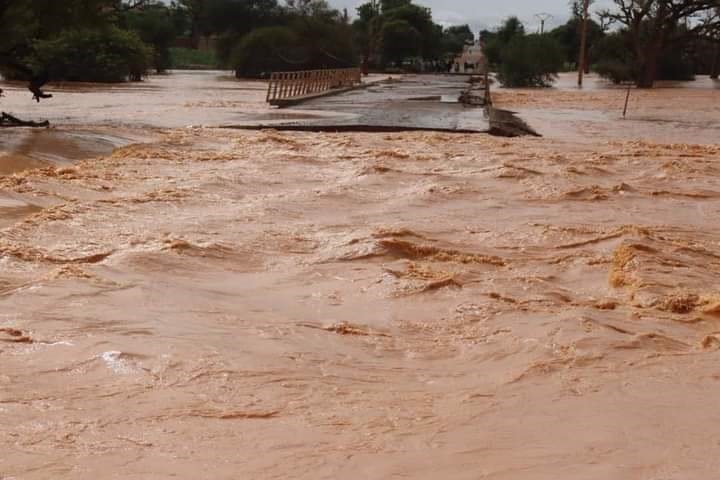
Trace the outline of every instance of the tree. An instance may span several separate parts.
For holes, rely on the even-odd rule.
[[[293,57],[298,54],[293,50],[298,44],[298,38],[291,29],[284,27],[267,27],[257,29],[245,36],[232,53],[231,62],[237,76],[256,76],[266,72],[270,72],[278,70],[288,70],[296,61]],[[296,59],[303,63],[305,59]]]
[[[190,36],[193,48],[198,48],[201,36],[208,35],[207,12],[207,6],[208,0],[179,0],[178,6],[185,11],[190,23]]]
[[[95,51],[91,48],[101,48],[109,43],[114,45],[106,64],[112,67],[119,56],[129,55],[119,63],[132,64],[132,71],[127,74],[135,77],[142,65],[135,53],[148,51],[137,43],[137,38],[110,30],[124,12],[143,7],[150,2],[146,0],[123,1],[119,0],[68,0],[63,2],[47,0],[0,0],[0,71],[5,77],[29,80],[29,88],[36,100],[51,97],[40,90],[55,73],[65,70],[58,65],[63,59],[45,56],[41,53],[77,42],[91,49],[86,56],[91,56]],[[93,38],[106,42],[98,46],[84,43],[84,39],[101,30],[105,32]]]
[[[406,20],[390,20],[383,25],[382,30],[382,34],[383,56],[400,67],[404,60],[409,57],[420,55],[420,44],[421,36],[419,31],[415,28]]]
[[[515,36],[501,52],[501,65],[498,74],[498,78],[503,85],[509,87],[542,87],[551,86],[563,64],[563,53],[559,44],[549,35],[534,34],[525,36]]]
[[[720,43],[715,47],[715,51],[710,70],[710,78],[717,80],[720,76]]]
[[[384,14],[394,9],[404,7],[402,6],[407,6],[412,4],[412,0],[380,0],[380,11]]]
[[[221,48],[229,50],[228,61],[238,76],[256,76],[276,70],[296,70],[349,67],[357,64],[351,27],[342,13],[330,7],[325,1],[311,0],[298,0],[288,3],[287,7],[268,13],[275,5],[274,0],[213,0],[220,2],[233,2],[237,8],[243,4],[246,13],[235,22],[229,22],[222,37]],[[226,16],[232,17],[230,10],[225,10]],[[214,21],[215,29],[223,23]],[[259,8],[262,2],[269,8]]]
[[[49,40],[39,40],[33,43],[33,53],[27,59],[34,71],[44,71],[52,79],[62,81],[121,82],[128,79],[139,81],[149,67],[152,60],[152,49],[143,42],[136,33],[113,27],[109,27],[101,30],[84,29],[78,30],[67,30]]]
[[[497,36],[501,43],[505,45],[509,44],[514,38],[523,36],[525,33],[525,29],[523,24],[516,15],[507,18],[501,27],[497,30]]]
[[[446,60],[450,60],[461,53],[466,45],[474,43],[475,37],[468,24],[465,25],[448,27],[443,30],[442,35],[442,44],[441,46],[444,53],[449,58]]]
[[[501,63],[501,52],[514,38],[525,36],[525,27],[517,17],[513,16],[506,19],[500,27],[495,32],[485,31],[481,32],[481,40],[483,44],[483,52],[489,64],[493,65],[497,65]]]
[[[378,53],[380,43],[380,34],[382,26],[382,20],[378,6],[372,2],[368,2],[360,5],[356,10],[358,17],[353,23],[354,38],[362,53],[362,63],[363,69],[366,74],[371,62],[377,63],[375,57]]]
[[[227,64],[234,48],[239,44],[243,37],[256,29],[274,26],[286,26],[290,15],[287,11],[282,11],[275,0],[204,0],[205,4],[200,25],[203,31],[203,35],[215,34],[219,35],[216,52],[221,62]]]
[[[593,46],[589,53],[596,61],[594,68],[597,73],[604,78],[611,80],[615,84],[634,81],[637,75],[633,54],[627,44],[627,37],[621,32],[615,32],[605,36]]]
[[[378,64],[388,61],[401,64],[405,59],[412,57],[421,57],[427,63],[437,64],[462,49],[466,36],[473,37],[467,26],[450,28],[446,31],[433,21],[431,9],[414,4],[409,0],[382,0],[378,2],[368,2],[357,7],[358,17],[353,24],[356,39],[363,54],[363,64],[367,65],[373,61]]]
[[[126,12],[122,23],[129,29],[136,32],[145,43],[153,47],[153,66],[159,74],[171,67],[170,49],[179,33],[176,18],[174,18],[172,10],[163,4],[155,4],[142,9],[136,9]]]
[[[718,28],[720,20],[717,9],[720,5],[718,0],[613,0],[616,7],[614,11],[604,11],[603,16],[611,21],[616,22],[622,25],[637,63],[637,85],[641,88],[652,88],[658,73],[658,64],[663,50],[670,43],[689,36],[700,35]],[[676,35],[681,26],[687,27],[681,36]]]
[[[416,31],[418,35],[416,40],[419,44],[419,49],[414,46],[406,45],[405,49],[406,53],[405,57],[417,56],[421,56],[426,59],[431,59],[437,55],[441,40],[442,34],[442,28],[436,25],[432,19],[432,14],[430,9],[409,3],[399,2],[401,5],[391,8],[383,7],[383,14],[384,22],[393,24],[393,28],[399,32],[399,22],[405,22]],[[395,52],[399,52],[402,48],[391,47]],[[413,35],[409,30],[405,29],[405,34],[409,35]],[[384,51],[386,48],[386,42],[384,42]]]
[[[576,65],[579,58],[581,27],[582,19],[573,16],[567,23],[556,28],[549,32],[552,37],[562,46],[565,56],[565,62],[571,65]],[[597,58],[593,56],[594,46],[606,35],[600,24],[589,18],[587,32],[588,66],[592,64]]]

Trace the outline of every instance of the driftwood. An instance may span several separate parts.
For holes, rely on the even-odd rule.
[[[46,120],[42,122],[29,121],[25,121],[18,118],[3,111],[0,116],[0,127],[34,127],[36,128],[49,127],[50,125],[49,121]]]

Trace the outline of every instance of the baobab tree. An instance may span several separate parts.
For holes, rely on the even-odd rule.
[[[613,0],[616,8],[603,12],[603,16],[610,21],[620,24],[625,30],[637,62],[638,70],[637,85],[641,88],[651,88],[656,78],[658,61],[664,48],[674,41],[678,40],[677,35],[682,26],[682,37],[708,35],[720,27],[720,0]]]

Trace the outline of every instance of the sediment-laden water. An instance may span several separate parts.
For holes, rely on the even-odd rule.
[[[627,120],[619,119],[625,92],[612,89],[495,92],[497,105],[519,111],[545,138],[510,139],[441,133],[341,134],[250,132],[180,126],[221,123],[250,111],[267,114],[258,85],[217,80],[212,74],[155,78],[134,93],[98,91],[67,94],[89,108],[87,123],[74,113],[62,123],[62,93],[44,110],[19,110],[25,103],[11,99],[14,114],[41,112],[59,126],[53,130],[21,133],[1,131],[0,229],[0,478],[322,478],[589,479],[712,478],[720,469],[717,426],[720,421],[720,202],[719,89],[667,89],[638,93]],[[203,122],[176,119],[178,112],[192,116],[196,108]],[[228,86],[222,100],[215,98],[217,84]],[[235,99],[245,87],[255,93]]]

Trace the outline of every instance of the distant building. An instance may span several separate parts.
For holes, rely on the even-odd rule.
[[[467,44],[464,48],[463,52],[454,60],[450,70],[454,73],[477,73],[484,72],[486,61],[482,50],[482,46],[479,40],[471,44]]]

